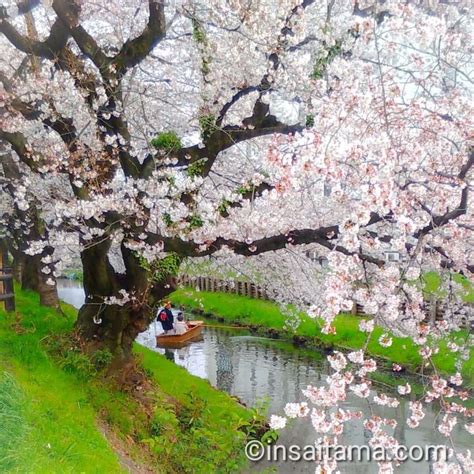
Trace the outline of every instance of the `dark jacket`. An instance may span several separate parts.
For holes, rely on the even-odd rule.
[[[163,330],[165,331],[172,330],[174,326],[173,327],[174,317],[172,311],[169,309],[164,308],[160,310],[158,314],[157,319],[162,325]]]

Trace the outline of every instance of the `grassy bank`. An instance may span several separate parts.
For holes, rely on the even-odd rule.
[[[255,299],[233,294],[206,292],[185,288],[177,291],[171,295],[174,305],[183,305],[188,309],[219,318],[226,323],[237,323],[255,328],[269,335],[287,338],[299,342],[324,348],[335,347],[346,349],[359,349],[364,346],[366,335],[357,329],[362,317],[349,315],[338,315],[335,320],[336,334],[332,335],[323,334],[319,323],[302,313],[300,315],[301,323],[294,332],[286,328],[287,318],[278,305],[269,301]],[[422,360],[418,352],[419,348],[408,338],[401,338],[392,336],[393,342],[390,347],[384,348],[378,343],[378,339],[386,332],[380,327],[375,327],[368,344],[368,352],[372,355],[401,365],[414,372],[419,370]],[[455,373],[455,357],[446,347],[447,340],[443,340],[440,346],[440,352],[432,358],[438,370],[445,374]],[[464,363],[462,373],[469,386],[474,387],[474,355],[472,351],[470,359]],[[466,338],[466,331],[461,331],[450,337],[453,340]]]
[[[135,351],[149,382],[141,401],[134,393],[121,391],[103,377],[103,362],[107,359],[105,353],[93,360],[63,343],[68,340],[76,314],[72,307],[63,304],[64,317],[54,311],[39,306],[37,294],[17,290],[17,315],[0,312],[0,466],[0,472],[57,473],[86,473],[155,472],[163,473],[210,472],[234,472],[243,462],[243,446],[248,433],[261,428],[262,419],[252,422],[253,414],[225,394],[213,389],[208,382],[193,376],[158,354],[137,345]]]

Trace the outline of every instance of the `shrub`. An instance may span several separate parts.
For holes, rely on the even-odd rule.
[[[98,350],[93,354],[92,358],[92,362],[94,366],[97,371],[100,371],[107,367],[111,362],[113,357],[112,353],[109,350],[105,349],[103,350]]]
[[[59,362],[60,367],[66,372],[73,373],[77,375],[80,379],[85,380],[90,378],[96,374],[96,370],[93,364],[87,355],[76,350],[71,350],[65,352]]]
[[[158,149],[166,151],[175,151],[180,150],[182,146],[181,141],[177,134],[173,131],[168,131],[170,132],[165,132],[159,133],[156,137],[151,140],[151,145]]]

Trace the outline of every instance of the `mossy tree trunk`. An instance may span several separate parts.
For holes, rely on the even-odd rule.
[[[30,256],[25,254],[14,258],[22,268],[15,270],[20,273],[22,289],[29,289],[39,293],[40,301],[41,305],[60,309],[56,280],[53,274],[53,270],[50,265],[46,265],[41,261],[43,257],[51,255],[53,248],[47,247],[40,255]],[[46,274],[44,270],[50,272]]]
[[[171,293],[176,287],[174,278],[170,276],[165,278],[161,283],[151,283],[150,272],[141,266],[140,262],[133,252],[124,246],[120,248],[125,267],[125,273],[118,273],[111,264],[108,256],[111,245],[109,238],[88,246],[81,254],[84,278],[85,304],[80,308],[76,328],[81,338],[89,352],[106,349],[112,353],[113,357],[112,369],[120,369],[131,361],[133,343],[139,333],[146,330],[154,317],[154,305]],[[133,298],[124,304],[107,304],[104,302],[112,297],[122,299],[122,295],[118,292],[123,289]]]
[[[13,260],[12,264],[13,274],[14,279],[18,282],[22,282],[22,277],[25,265],[25,259],[23,255],[19,252],[16,252],[16,254],[13,254]]]

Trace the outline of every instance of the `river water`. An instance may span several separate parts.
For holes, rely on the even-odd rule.
[[[155,347],[155,334],[161,332],[157,323],[138,336],[137,342],[163,355],[184,367],[192,374],[208,380],[215,387],[239,398],[249,406],[254,406],[266,399],[269,409],[268,414],[282,414],[286,402],[305,401],[301,391],[309,385],[321,385],[329,371],[323,355],[316,352],[295,348],[291,344],[250,335],[246,330],[233,330],[218,328],[204,328],[202,340],[180,349],[161,349]],[[437,408],[433,405],[425,410],[426,415],[417,429],[413,430],[406,426],[409,397],[403,397],[398,408],[375,407],[369,408],[367,400],[350,394],[340,406],[345,409],[358,410],[397,419],[398,424],[393,433],[400,443],[409,446],[417,445],[421,446],[445,444],[446,440],[436,429]],[[282,431],[278,443],[288,445],[295,444],[302,446],[314,443],[316,436],[309,419],[296,419]],[[279,473],[314,473],[315,465],[308,461],[278,463],[261,461],[252,465],[250,471],[257,472],[272,466]],[[78,282],[62,280],[58,282],[59,297],[77,308],[84,302],[84,291]],[[369,434],[359,421],[352,421],[346,425],[342,441],[349,445],[368,445]],[[472,438],[458,422],[451,435],[457,448],[464,450],[472,447]],[[341,464],[341,471],[351,473],[377,473],[376,462],[370,464],[353,462],[349,465]],[[395,472],[423,474],[431,472],[429,462],[406,462]],[[404,384],[404,379],[400,377],[400,384]],[[219,323],[210,321],[214,326]]]

